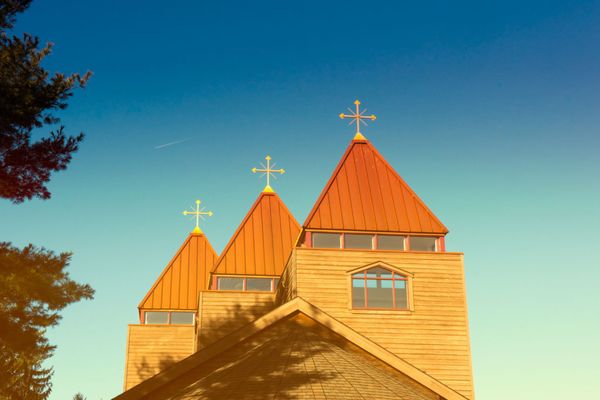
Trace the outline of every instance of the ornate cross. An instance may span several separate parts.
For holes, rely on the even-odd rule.
[[[193,233],[202,233],[202,231],[199,226],[199,221],[205,215],[209,216],[209,217],[213,215],[213,212],[211,211],[206,212],[201,209],[200,208],[201,200],[197,200],[195,201],[196,205],[196,210],[194,211],[183,211],[183,215],[195,215],[196,223],[196,225],[193,231]]]
[[[285,169],[271,169],[276,166],[274,162],[272,166],[270,165],[271,158],[268,154],[265,158],[267,162],[266,166],[261,163],[262,169],[252,168],[252,173],[262,172],[263,174],[262,176],[266,175],[267,179],[267,183],[263,191],[263,192],[267,192],[271,193],[274,192],[270,185],[270,176],[277,177],[273,173],[285,174]]]
[[[347,118],[351,119],[350,124],[356,123],[356,133],[354,139],[357,140],[365,140],[365,138],[360,131],[360,124],[362,123],[367,126],[367,123],[363,120],[368,119],[373,121],[377,118],[373,114],[369,116],[367,115],[363,115],[367,110],[360,111],[359,106],[361,104],[359,100],[356,100],[354,103],[357,109],[354,111],[349,108],[347,109],[352,113],[348,115],[343,113],[338,116],[342,119],[346,119]]]

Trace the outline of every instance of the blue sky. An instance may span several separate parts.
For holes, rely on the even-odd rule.
[[[265,183],[249,172],[268,154],[288,173],[272,184],[301,223],[354,134],[337,116],[357,98],[379,118],[363,132],[451,231],[447,240],[449,250],[464,251],[476,394],[479,399],[599,398],[600,258],[595,250],[600,240],[600,162],[600,1],[496,2],[351,2],[324,4],[320,2],[177,2],[77,2],[37,0],[18,20],[17,30],[34,33],[56,45],[45,66],[61,72],[95,72],[86,89],[77,91],[61,117],[69,132],[85,131],[86,139],[67,171],[54,175],[50,188],[54,195],[50,201],[33,200],[19,206],[0,201],[0,238],[21,246],[31,243],[58,251],[73,251],[71,276],[96,288],[96,299],[69,306],[60,325],[48,333],[58,348],[50,363],[55,367],[53,399],[68,399],[79,390],[91,399],[109,399],[122,388],[127,324],[136,322],[137,304],[194,225],[180,213],[198,198],[216,214],[202,226],[218,253],[222,249]],[[176,141],[186,141],[160,149],[154,147]]]

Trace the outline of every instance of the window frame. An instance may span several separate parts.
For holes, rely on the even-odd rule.
[[[143,314],[142,319],[143,325],[160,326],[196,326],[197,320],[197,312],[192,310],[175,310],[153,309],[146,309],[148,310],[143,310]],[[193,314],[193,324],[172,324],[172,313],[189,313]],[[167,323],[147,323],[147,318],[146,314],[149,312],[159,312],[167,314]]]
[[[411,251],[426,253],[431,253],[446,252],[445,245],[445,235],[425,234],[420,234],[400,233],[396,234],[369,232],[318,231],[307,231],[302,247],[306,247],[323,250],[341,250],[370,251],[409,252]],[[372,236],[371,241],[371,248],[349,248],[345,246],[346,239],[346,235],[368,235]],[[332,234],[339,236],[340,247],[316,247],[314,244],[314,234]],[[418,250],[411,250],[411,238],[416,237],[430,237],[435,239],[435,248],[433,251]],[[403,249],[379,249],[379,237],[390,236],[403,237]]]
[[[250,275],[219,275],[213,275],[210,288],[211,290],[223,292],[238,292],[261,293],[275,293],[277,289],[277,284],[275,282],[276,279],[281,279],[281,276],[272,276]],[[243,285],[242,290],[223,290],[219,289],[218,280],[220,278],[238,278],[242,279],[242,283]],[[251,290],[247,290],[247,278],[254,279],[269,279],[271,283],[271,289],[268,291]]]
[[[402,269],[383,262],[379,261],[346,272],[347,276],[348,298],[348,309],[354,313],[376,313],[409,314],[414,312],[413,289],[413,283],[414,275],[411,273]],[[366,279],[366,273],[368,270],[377,267],[385,269],[392,273],[392,277],[388,279],[384,278],[370,278],[373,280],[388,280],[392,282],[398,281],[404,281],[406,289],[406,308],[395,308],[396,301],[395,284],[392,283],[392,300],[394,308],[368,307],[368,297]],[[361,272],[364,273],[364,285],[365,307],[355,307],[353,303],[353,287],[354,275]],[[401,279],[394,279],[394,273],[405,277]]]

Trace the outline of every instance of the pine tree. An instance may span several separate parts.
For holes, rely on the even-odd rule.
[[[67,306],[82,299],[91,299],[94,291],[90,286],[73,282],[65,270],[69,263],[71,254],[67,253],[55,254],[51,251],[29,245],[22,250],[0,241],[0,399],[24,399],[38,400],[47,398],[51,389],[52,368],[43,368],[42,363],[52,355],[55,346],[50,345],[45,335],[46,329],[57,325],[60,319],[59,312]]]
[[[48,125],[56,125],[61,121],[54,115],[53,111],[65,109],[75,87],[84,87],[91,73],[66,75],[59,73],[52,74],[41,66],[42,60],[51,53],[52,43],[41,47],[39,38],[26,33],[19,37],[8,33],[14,26],[16,14],[26,10],[32,0],[0,0],[0,197],[9,199],[16,203],[35,197],[46,199],[50,198],[51,194],[46,186],[52,172],[66,169],[74,153],[83,139],[83,134],[72,136],[65,135],[63,125],[35,143],[31,141],[31,130]]]
[[[19,203],[34,197],[49,199],[51,194],[46,186],[52,172],[65,169],[83,139],[83,134],[67,137],[62,126],[36,142],[31,141],[32,130],[61,122],[52,112],[65,109],[75,87],[84,87],[90,75],[51,73],[41,66],[42,61],[51,51],[51,43],[41,47],[39,38],[26,33],[20,37],[8,34],[14,25],[16,15],[29,7],[31,0],[0,0],[0,197]],[[66,271],[71,253],[55,254],[51,251],[29,245],[22,250],[0,241],[0,399],[44,400],[50,395],[53,369],[42,364],[52,355],[55,348],[45,337],[46,329],[57,325],[60,319],[59,312],[67,306],[82,299],[91,299],[94,292],[91,286],[74,282]]]

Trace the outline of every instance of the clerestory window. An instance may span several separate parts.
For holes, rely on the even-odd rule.
[[[195,318],[195,312],[173,311],[144,311],[144,324],[161,324],[182,325],[193,325]]]
[[[351,278],[352,286],[352,308],[357,309],[386,309],[409,310],[408,291],[408,277],[404,275],[386,268],[377,266],[352,274]]]

